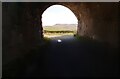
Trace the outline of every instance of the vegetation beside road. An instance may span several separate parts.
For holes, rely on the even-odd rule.
[[[76,34],[77,27],[76,24],[55,24],[57,25],[49,26],[45,26],[43,27],[43,31],[44,37],[49,37],[47,38],[56,37],[67,35],[71,35],[72,36]]]

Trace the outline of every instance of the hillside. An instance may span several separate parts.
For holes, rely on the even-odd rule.
[[[76,31],[77,27],[77,24],[56,24],[52,26],[44,26],[43,29],[49,31]]]

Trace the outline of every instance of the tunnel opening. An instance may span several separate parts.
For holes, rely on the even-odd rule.
[[[71,36],[75,36],[77,33],[78,20],[74,13],[67,7],[62,5],[53,5],[49,7],[43,12],[42,17],[42,23],[43,33],[43,37],[46,38],[55,39],[59,37],[60,38],[66,38],[64,39],[71,37]]]
[[[8,3],[4,3],[2,4],[3,12],[3,46],[3,77],[15,77],[13,78],[22,77],[24,78],[29,77],[46,77],[44,76],[51,77],[61,77],[59,76],[66,77],[86,77],[84,76],[91,77],[115,77],[119,76],[119,70],[118,72],[119,66],[119,60],[118,62],[119,57],[118,48],[116,48],[118,45],[119,40],[118,37],[118,28],[119,24],[118,11],[120,9],[116,8],[119,7],[117,3],[72,3],[68,2],[70,3],[23,3],[22,7],[16,3]],[[43,43],[43,35],[42,30],[43,30],[41,18],[43,13],[48,6],[52,5],[55,4],[59,4],[64,5],[72,10],[76,16],[78,20],[77,34],[80,36],[80,40],[75,39],[74,41],[64,40],[62,40],[62,43],[56,43],[56,41],[48,42]],[[92,37],[96,39],[95,40],[93,39],[89,41],[85,40],[87,37],[91,39]],[[57,42],[61,42],[60,38]]]

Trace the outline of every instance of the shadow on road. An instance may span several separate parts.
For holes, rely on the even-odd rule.
[[[3,71],[3,76],[8,77],[6,76],[17,77],[114,77],[118,76],[118,60],[117,51],[113,50],[115,49],[110,49],[107,45],[89,40],[78,39],[72,36],[65,36],[61,37],[51,38],[51,40],[49,40],[49,44],[48,44],[45,46],[41,47],[37,47],[37,48],[30,51],[30,54],[25,56],[22,60],[20,59],[15,62],[4,70]],[[58,40],[61,40],[61,42],[58,42]]]

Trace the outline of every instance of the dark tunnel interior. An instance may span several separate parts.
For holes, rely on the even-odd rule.
[[[119,55],[118,51],[119,47],[119,30],[118,30],[120,18],[119,17],[119,3],[115,2],[90,2],[92,3],[86,2],[70,2],[72,3],[66,2],[22,2],[3,2],[2,5],[2,77],[5,78],[11,78],[9,77],[15,78],[22,77],[20,78],[43,77],[119,77]],[[77,36],[70,37],[65,39],[66,38],[58,38],[50,40],[43,37],[43,31],[42,22],[41,20],[43,12],[49,7],[56,4],[58,5],[62,5],[68,8],[74,13],[78,20],[77,32]],[[61,39],[62,41],[63,42],[58,42],[57,39]]]

